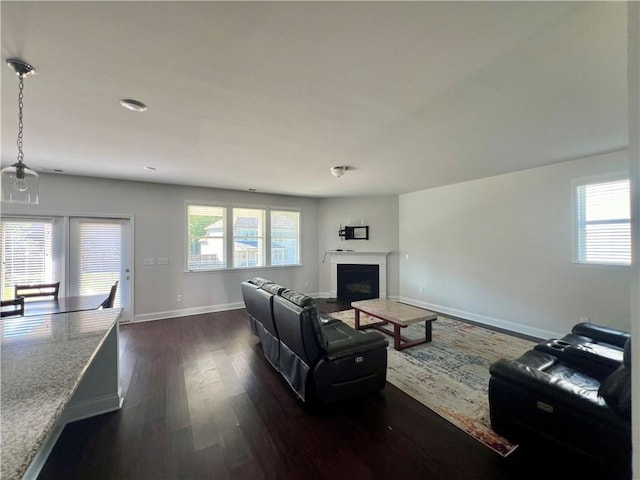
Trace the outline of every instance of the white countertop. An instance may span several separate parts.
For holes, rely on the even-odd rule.
[[[1,381],[0,404],[0,477],[4,480],[20,479],[56,424],[101,345],[121,314],[120,308],[27,317],[4,317],[0,323],[0,365]]]

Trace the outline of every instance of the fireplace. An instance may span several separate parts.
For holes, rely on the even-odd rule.
[[[371,264],[337,264],[337,300],[348,302],[379,298],[379,265]]]
[[[382,299],[387,298],[386,273],[386,257],[391,252],[370,252],[348,251],[335,250],[326,252],[326,255],[329,255],[331,265],[330,274],[330,292],[325,296],[328,298],[337,298],[337,267],[342,264],[363,265],[377,265],[379,275],[378,279],[379,293],[378,297]]]

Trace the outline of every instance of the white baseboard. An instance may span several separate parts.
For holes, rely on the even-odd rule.
[[[135,315],[133,322],[142,322],[149,321],[194,315],[239,309],[245,307],[244,302],[236,302],[232,303],[188,308],[178,310],[174,310]]]
[[[447,315],[464,319],[514,332],[539,338],[561,338],[564,333],[538,329],[500,319],[461,310],[445,306],[422,301],[407,297],[394,295],[386,297],[390,300],[398,301]],[[194,315],[240,309],[245,307],[244,302],[232,302],[234,303],[205,306],[135,315],[133,322],[142,322]],[[304,293],[313,298],[319,298],[323,299],[332,298],[329,292],[318,292],[316,293]]]
[[[135,315],[133,322],[142,322],[194,315],[210,313],[233,310],[245,308],[244,302],[234,302],[232,303],[206,306],[202,307],[197,307],[166,311]],[[329,296],[321,297],[324,294],[312,293],[304,293],[313,298],[329,298]]]
[[[120,409],[124,399],[120,393],[115,393],[110,395],[87,401],[70,404],[66,407],[62,421],[63,423],[68,423],[99,415]]]
[[[551,338],[559,338],[565,335],[565,333],[553,332],[532,327],[482,315],[476,314],[453,308],[435,304],[401,296],[399,299],[400,302],[427,309],[436,312],[487,325],[522,334],[544,339]]]

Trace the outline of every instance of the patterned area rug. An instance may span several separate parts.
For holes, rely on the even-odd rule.
[[[518,446],[493,432],[490,425],[488,397],[489,365],[501,357],[514,358],[533,347],[533,342],[444,317],[438,317],[433,326],[432,342],[398,351],[393,348],[393,339],[389,336],[387,381],[417,400],[488,447],[505,457],[515,450]],[[424,323],[418,323],[403,329],[403,336],[410,338],[424,338]],[[328,314],[354,327],[354,309]],[[361,314],[361,325],[377,321],[365,314]]]

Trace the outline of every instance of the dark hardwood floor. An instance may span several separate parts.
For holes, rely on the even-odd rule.
[[[259,340],[251,333],[245,309],[121,326],[121,378],[125,398],[122,410],[67,425],[42,471],[39,479],[439,479],[474,480],[580,478],[613,480],[612,475],[581,459],[545,446],[521,446],[507,458],[501,457],[390,384],[382,392],[348,403],[312,409],[299,402],[284,380],[265,360]],[[349,308],[348,304],[318,301],[319,307],[328,312]]]

